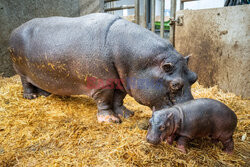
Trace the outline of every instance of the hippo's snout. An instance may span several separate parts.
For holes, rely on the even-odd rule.
[[[184,83],[183,79],[179,78],[175,79],[174,80],[170,82],[170,87],[172,91],[177,91],[182,89],[184,85]]]

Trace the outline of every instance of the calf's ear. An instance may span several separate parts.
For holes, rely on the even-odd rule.
[[[168,119],[172,119],[173,117],[173,113],[170,113],[167,118]]]

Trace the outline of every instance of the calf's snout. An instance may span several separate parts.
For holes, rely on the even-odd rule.
[[[152,144],[156,145],[160,143],[160,138],[153,135],[147,135],[146,139],[147,141],[148,142]]]

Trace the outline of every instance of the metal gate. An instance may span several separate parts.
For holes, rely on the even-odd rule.
[[[134,5],[124,5],[116,7],[114,7],[114,2],[117,1],[126,1],[124,0],[104,0],[104,12],[108,12],[112,11],[128,9],[134,9],[135,13],[134,14],[135,18],[134,19],[136,24],[140,24],[144,27],[154,32],[156,31],[155,26],[156,28],[155,21],[155,10],[156,0],[134,0]],[[176,0],[171,0],[170,16],[170,20],[164,20],[165,18],[164,9],[165,11],[165,0],[161,0],[160,19],[160,36],[165,39],[164,34],[164,26],[166,23],[166,21],[169,22],[170,26],[169,39],[172,44],[175,45],[175,28],[176,22],[179,26],[180,25],[182,24],[180,18],[176,18]],[[180,10],[184,9],[184,2],[194,1],[196,0],[181,0],[180,5]],[[140,17],[140,8],[142,4],[143,12],[142,17]]]

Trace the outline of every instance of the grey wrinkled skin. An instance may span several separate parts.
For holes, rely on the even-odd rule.
[[[33,19],[25,23],[13,31],[10,38],[10,51],[14,68],[21,77],[24,90],[24,97],[30,99],[35,98],[40,95],[48,96],[50,93],[60,95],[74,95],[85,94],[95,99],[98,107],[98,115],[112,115],[111,121],[120,122],[118,115],[122,115],[125,117],[133,116],[132,112],[126,109],[123,105],[123,100],[127,93],[136,99],[136,101],[151,108],[154,106],[158,109],[171,106],[171,105],[193,99],[190,89],[191,85],[197,80],[197,75],[187,68],[188,57],[184,58],[174,49],[170,42],[157,36],[157,35],[142,27],[114,15],[97,13],[75,18],[58,17],[40,18]],[[160,81],[160,88],[156,89],[154,84],[148,85],[144,89],[132,88],[128,82],[128,78],[133,78],[157,81]],[[106,82],[100,87],[88,88],[88,83],[91,78],[100,79],[104,81],[111,79],[117,79],[122,81],[122,83],[112,82]],[[113,85],[118,89],[108,89]]]
[[[178,104],[170,108],[160,110],[154,112],[150,121],[150,126],[146,137],[148,142],[154,144],[158,144],[162,141],[167,141],[171,145],[176,138],[177,140],[177,146],[182,150],[180,151],[186,152],[185,147],[188,141],[195,138],[210,136],[214,141],[221,141],[224,147],[223,150],[229,153],[232,153],[234,146],[233,137],[232,137],[237,124],[237,117],[233,111],[224,104],[218,101],[211,99],[204,98],[192,100],[181,104]]]

